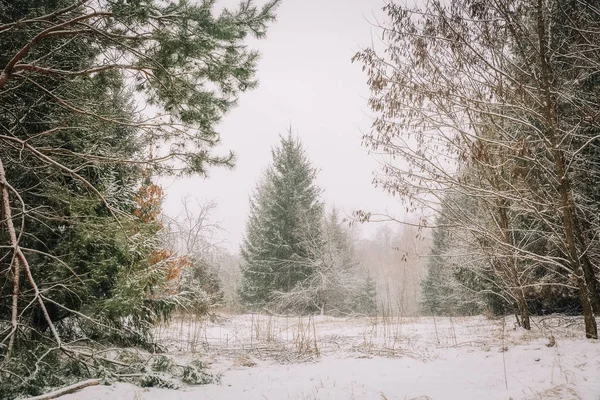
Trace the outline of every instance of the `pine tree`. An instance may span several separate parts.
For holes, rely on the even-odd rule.
[[[314,262],[314,247],[322,247],[322,236],[321,227],[323,211],[323,205],[320,199],[321,189],[314,183],[317,171],[311,164],[300,141],[289,132],[287,136],[281,136],[279,145],[272,150],[273,162],[264,175],[250,201],[250,214],[247,224],[247,232],[241,251],[245,264],[243,268],[243,280],[240,292],[241,299],[248,306],[256,308],[268,304],[275,292],[289,292],[298,284],[311,276]]]
[[[132,2],[57,0],[0,0],[0,122],[4,131],[0,138],[0,190],[1,196],[0,241],[3,249],[0,263],[5,279],[0,291],[0,381],[21,375],[12,388],[2,388],[0,398],[13,398],[18,394],[37,394],[46,387],[66,384],[75,377],[103,374],[105,365],[93,366],[84,348],[100,345],[146,345],[152,323],[167,316],[173,307],[162,287],[169,272],[169,257],[160,257],[159,223],[151,217],[157,209],[142,210],[145,170],[168,173],[204,173],[209,165],[230,163],[231,157],[216,157],[208,150],[220,139],[215,128],[225,112],[233,107],[240,92],[254,87],[258,54],[243,45],[248,35],[264,36],[267,22],[274,20],[275,0],[258,9],[251,1],[243,1],[237,10],[226,9],[216,14],[213,1],[194,3],[145,0]],[[133,99],[155,106],[162,116],[148,119],[135,105]],[[148,157],[149,146],[168,144],[157,157]],[[68,362],[69,372],[59,371]]]

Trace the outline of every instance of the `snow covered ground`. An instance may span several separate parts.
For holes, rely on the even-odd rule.
[[[221,374],[221,383],[178,389],[144,389],[125,383],[91,387],[60,399],[67,400],[83,399],[88,400],[129,399],[133,400],[252,399],[380,399],[573,399],[600,400],[600,342],[583,339],[582,319],[562,316],[535,318],[532,331],[528,332],[514,326],[514,319],[488,319],[484,317],[454,318],[430,318],[346,319],[327,317],[302,318],[256,315],[224,316],[217,322],[179,322],[157,330],[158,337],[169,349],[171,354],[182,360],[202,359],[210,368],[211,372]]]

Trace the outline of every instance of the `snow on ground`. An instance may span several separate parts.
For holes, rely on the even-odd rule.
[[[225,316],[216,321],[182,321],[157,330],[158,339],[168,347],[170,353],[183,360],[201,359],[210,366],[211,372],[222,374],[221,383],[172,390],[151,388],[144,389],[125,383],[91,387],[60,399],[108,400],[113,399],[147,400],[238,399],[380,399],[571,399],[600,400],[600,343],[582,338],[583,328],[581,318],[557,316],[535,318],[532,332],[514,327],[514,319],[488,319],[484,317],[452,318],[377,318],[347,319],[327,317],[275,317],[260,315]]]

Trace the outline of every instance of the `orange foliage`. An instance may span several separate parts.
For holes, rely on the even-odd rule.
[[[188,257],[184,256],[177,257],[173,257],[174,253],[168,250],[163,249],[152,252],[150,259],[151,265],[155,265],[162,262],[166,260],[167,272],[167,280],[170,281],[178,278],[183,268],[192,266],[192,262]]]
[[[164,192],[161,187],[153,183],[148,179],[140,188],[134,199],[138,205],[133,214],[145,223],[156,222],[161,213],[161,203]],[[149,260],[152,266],[160,263],[165,262],[167,269],[167,280],[171,281],[178,278],[184,267],[192,266],[191,260],[187,257],[174,256],[172,251],[164,249],[152,251]]]
[[[134,198],[139,207],[134,210],[134,215],[141,219],[143,222],[147,223],[156,221],[161,212],[161,203],[164,192],[161,187],[153,183],[150,182],[141,186]]]

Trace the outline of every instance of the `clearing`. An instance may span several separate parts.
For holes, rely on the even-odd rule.
[[[156,331],[159,341],[167,347],[170,355],[182,360],[201,359],[212,373],[221,375],[220,383],[174,389],[140,388],[127,383],[90,387],[60,399],[65,400],[83,399],[90,400],[129,399],[133,400],[252,399],[268,400],[295,399],[571,399],[600,400],[600,342],[583,339],[582,318],[557,315],[534,318],[531,332],[516,328],[512,318],[489,319],[484,317],[449,318],[445,317],[348,319],[328,317],[277,317],[254,314],[224,316],[215,321],[178,321]]]

